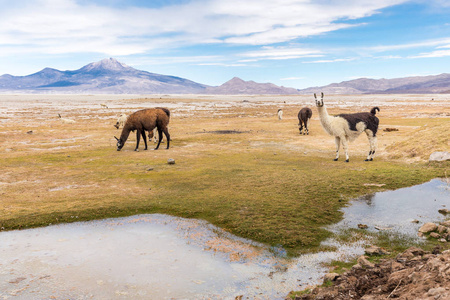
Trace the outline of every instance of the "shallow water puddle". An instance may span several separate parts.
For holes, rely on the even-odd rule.
[[[437,222],[444,220],[445,216],[439,213],[439,209],[445,208],[450,209],[450,184],[446,180],[434,179],[427,183],[411,187],[399,189],[394,191],[382,192],[364,196],[350,202],[350,206],[343,209],[344,213],[343,220],[337,224],[332,226],[331,230],[334,231],[344,228],[357,228],[358,223],[368,225],[368,230],[373,231],[382,230],[391,231],[412,238],[417,237],[418,229],[425,223],[430,221]]]
[[[156,214],[134,216],[126,218],[58,225],[42,228],[18,231],[0,232],[0,299],[208,299],[233,299],[237,296],[243,295],[252,299],[283,299],[289,291],[304,289],[307,285],[318,284],[327,270],[322,264],[334,259],[346,259],[363,253],[363,241],[350,245],[338,245],[332,239],[325,242],[340,246],[338,251],[303,255],[289,261],[284,258],[282,249],[270,249],[254,242],[236,237],[203,221],[179,218]],[[345,209],[345,219],[331,228],[335,231],[349,226],[354,227],[360,222],[371,226],[392,227],[396,230],[414,235],[422,222],[439,220],[444,218],[436,211],[444,205],[450,206],[450,190],[447,184],[440,180],[434,180],[428,183],[410,188],[380,193],[353,202],[352,206]],[[420,224],[410,223],[414,219],[418,219]]]

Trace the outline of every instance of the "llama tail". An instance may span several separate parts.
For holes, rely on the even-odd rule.
[[[375,115],[377,110],[379,111],[381,110],[377,107],[373,107],[370,112],[371,114]]]

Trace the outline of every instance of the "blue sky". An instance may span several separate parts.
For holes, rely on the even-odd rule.
[[[27,75],[48,67],[64,70],[75,70],[89,63],[112,57],[132,67],[151,72],[182,77],[208,85],[220,85],[233,77],[297,88],[317,86],[363,77],[375,79],[431,75],[450,72],[450,0],[277,0],[93,0],[0,0],[0,74]]]

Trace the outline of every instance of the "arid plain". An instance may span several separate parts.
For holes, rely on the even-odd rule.
[[[0,146],[2,154],[0,181],[0,223],[2,230],[19,229],[58,223],[155,212],[206,220],[235,234],[273,245],[281,245],[297,251],[317,246],[329,234],[322,226],[337,222],[342,214],[338,211],[350,198],[373,192],[418,184],[435,177],[447,177],[449,162],[429,163],[428,158],[433,151],[449,151],[450,113],[450,95],[324,95],[329,114],[369,111],[374,106],[380,107],[379,118],[378,149],[373,162],[363,162],[370,148],[365,133],[349,146],[350,162],[333,161],[335,150],[334,138],[327,135],[321,126],[313,96],[256,96],[160,95],[0,95]],[[144,145],[141,139],[140,152],[135,152],[135,133],[131,135],[121,152],[116,151],[116,139],[122,131],[113,127],[119,115],[150,107],[168,107],[172,113],[169,128],[172,140],[168,151],[164,142],[158,151],[143,151]],[[313,110],[309,135],[299,135],[297,113],[305,105]],[[72,124],[63,123],[57,115],[76,121]],[[284,112],[282,120],[278,120],[277,111],[280,107]],[[166,164],[169,158],[176,160],[174,165]],[[149,142],[150,150],[155,143]]]

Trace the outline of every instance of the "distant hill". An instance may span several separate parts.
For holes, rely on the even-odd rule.
[[[291,88],[281,87],[271,83],[257,83],[253,81],[245,81],[237,77],[233,78],[220,86],[216,87],[210,87],[206,88],[204,92],[208,94],[227,94],[231,95],[236,94],[280,94],[278,95],[287,94],[299,94],[298,89]]]
[[[385,93],[396,94],[403,94],[408,93],[415,94],[438,93],[450,93],[450,74],[444,73],[443,74],[430,76],[422,76],[388,79],[375,79],[361,78],[353,80],[341,82],[319,87],[312,87],[298,91],[302,94],[308,94],[320,92],[324,92],[326,94],[381,94]]]
[[[450,74],[443,74],[432,76],[423,76],[389,79],[373,79],[363,78],[317,87],[312,87],[299,90],[276,85],[271,83],[257,83],[253,81],[245,81],[236,77],[219,86],[209,86],[179,77],[158,74],[134,69],[112,58],[89,64],[77,70],[71,71],[62,71],[50,68],[46,68],[36,73],[25,76],[14,76],[7,74],[0,76],[0,93],[59,93],[82,94],[90,93],[95,94],[218,94],[270,94],[274,95],[293,94],[310,94],[320,92],[328,94],[413,93],[450,93]]]
[[[202,93],[207,86],[183,78],[152,73],[135,69],[117,61],[113,57],[89,64],[75,71],[61,71],[54,69],[46,68],[36,73],[25,76],[16,76],[6,75],[0,76],[0,92],[53,93],[90,93],[131,94],[152,93],[156,94],[163,93]]]

